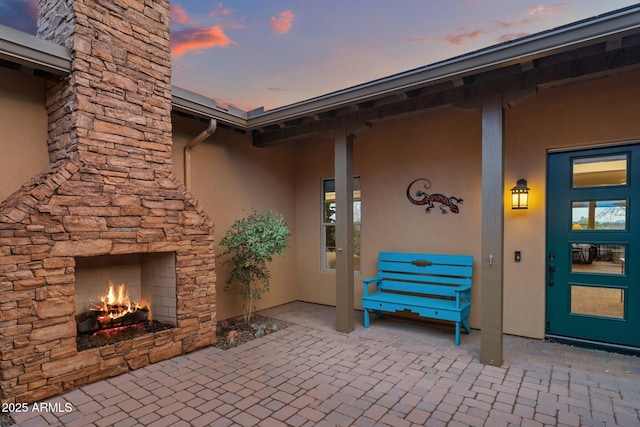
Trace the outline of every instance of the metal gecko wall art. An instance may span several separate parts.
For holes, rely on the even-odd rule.
[[[407,197],[411,203],[415,205],[426,206],[425,211],[428,215],[431,211],[435,206],[434,203],[438,203],[440,204],[439,208],[442,214],[447,214],[447,207],[451,213],[459,213],[459,207],[458,205],[463,203],[463,199],[454,196],[448,197],[439,193],[428,194],[425,190],[429,190],[431,187],[431,183],[428,179],[422,178],[418,178],[411,182],[407,188]]]

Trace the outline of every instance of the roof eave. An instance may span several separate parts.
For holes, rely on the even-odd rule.
[[[172,106],[173,110],[198,117],[207,118],[214,118],[223,123],[242,130],[247,127],[247,113],[241,113],[238,109],[238,115],[229,111],[217,107],[215,100],[172,85]]]
[[[67,48],[50,41],[38,38],[18,30],[0,24],[0,58],[27,67],[40,70],[52,74],[61,76],[69,74],[71,67],[71,53]]]
[[[249,118],[247,122],[248,129],[256,129],[306,116],[314,115],[351,104],[363,102],[453,79],[458,79],[470,74],[494,69],[535,59],[543,56],[573,49],[596,42],[601,42],[622,37],[627,33],[636,32],[640,27],[640,6],[636,6],[555,29],[477,51],[444,61],[349,88],[297,103],[267,111]]]

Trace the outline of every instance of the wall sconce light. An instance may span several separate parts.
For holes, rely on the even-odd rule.
[[[527,179],[519,179],[516,186],[511,189],[512,197],[512,209],[528,209],[528,195],[530,188],[527,187]]]

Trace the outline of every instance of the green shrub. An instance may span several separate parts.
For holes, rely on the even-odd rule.
[[[288,247],[289,229],[282,215],[273,211],[263,212],[252,210],[248,215],[235,221],[220,241],[220,245],[226,247],[221,256],[232,255],[222,263],[233,267],[226,281],[225,290],[232,288],[243,297],[243,314],[245,323],[249,325],[254,307],[254,301],[261,299],[262,295],[269,291],[269,283],[271,275],[267,265],[272,262],[273,255],[277,254],[282,256]]]

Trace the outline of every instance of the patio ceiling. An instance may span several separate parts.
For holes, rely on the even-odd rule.
[[[508,104],[529,93],[554,86],[640,68],[640,4],[595,17],[408,71],[272,110],[257,109],[249,112],[231,107],[226,109],[218,107],[214,100],[174,86],[172,100],[173,112],[207,122],[212,118],[217,120],[220,126],[251,135],[255,146],[264,146],[325,133],[339,127],[358,127],[423,112],[427,110],[450,105],[461,108],[479,108],[479,98],[496,93],[503,93]],[[53,77],[69,73],[71,65],[71,54],[63,47],[7,27],[0,26],[0,66],[16,69],[45,77]]]

